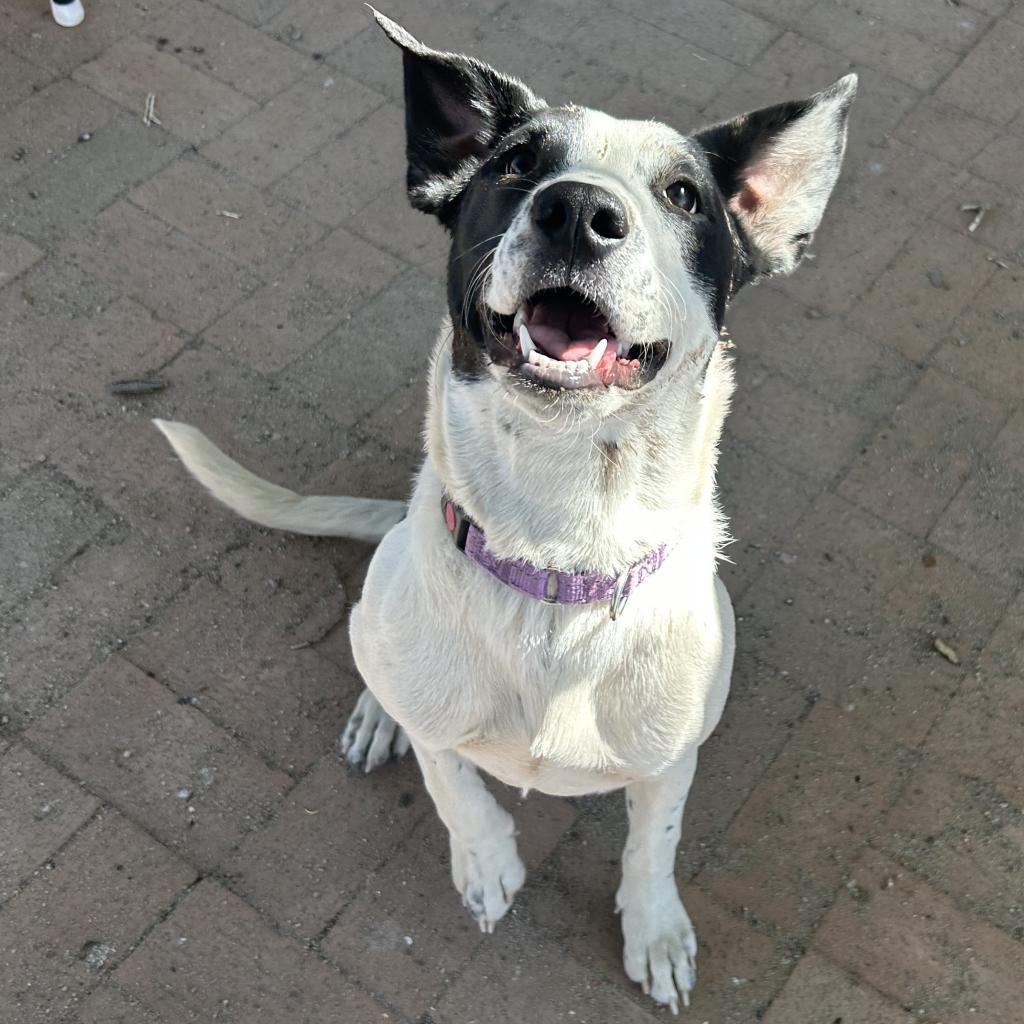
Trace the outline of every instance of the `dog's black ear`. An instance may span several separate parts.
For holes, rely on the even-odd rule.
[[[857,75],[850,74],[808,99],[765,108],[706,129],[694,136],[704,148],[718,183],[750,249],[754,276],[791,272],[800,261],[819,224],[839,173],[846,143],[848,113],[857,89]]]
[[[524,84],[472,58],[462,55],[436,51],[422,44],[398,24],[371,8],[374,17],[387,36],[403,50],[408,165],[407,180],[410,202],[419,209],[448,221],[453,203],[495,143],[535,111],[547,105]]]

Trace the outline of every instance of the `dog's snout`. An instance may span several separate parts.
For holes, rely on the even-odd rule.
[[[629,221],[625,206],[613,193],[597,185],[570,180],[557,182],[544,188],[534,197],[531,213],[534,226],[552,248],[564,251],[565,256],[597,258],[623,243],[629,232]]]

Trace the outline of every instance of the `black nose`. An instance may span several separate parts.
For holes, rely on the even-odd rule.
[[[568,258],[595,259],[621,245],[628,235],[629,223],[625,207],[615,195],[600,186],[566,179],[547,186],[534,197],[531,212],[532,222],[553,249],[558,250]]]

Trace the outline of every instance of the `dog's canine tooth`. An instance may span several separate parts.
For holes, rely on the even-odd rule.
[[[524,308],[520,306],[517,310],[514,317],[513,326],[513,336],[518,338],[519,334],[520,326],[524,323],[526,314]]]
[[[535,352],[535,346],[525,324],[520,324],[518,330],[521,351],[524,357],[533,362],[531,357]]]
[[[592,368],[596,367],[606,351],[608,344],[607,339],[602,339],[586,358],[584,361]]]
[[[531,349],[527,358],[529,363],[538,366],[546,365],[548,361],[547,357],[543,355],[535,349]]]

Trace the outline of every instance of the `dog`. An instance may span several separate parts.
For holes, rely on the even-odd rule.
[[[795,270],[821,219],[841,168],[856,77],[850,74],[808,99],[772,106],[686,136],[659,122],[622,120],[578,106],[549,106],[524,84],[470,57],[431,49],[376,11],[379,26],[401,51],[404,69],[409,197],[413,206],[436,217],[451,236],[445,319],[430,360],[424,458],[409,503],[340,497],[303,497],[253,476],[186,424],[156,421],[185,465],[213,495],[242,516],[271,528],[379,542],[350,621],[351,650],[366,685],[341,741],[348,761],[369,771],[412,748],[450,839],[452,880],[482,931],[492,932],[525,880],[512,818],[487,791],[479,769],[516,788],[566,796],[625,789],[629,828],[616,902],[621,915],[626,974],[675,1013],[695,985],[696,936],[673,879],[683,811],[700,747],[717,725],[727,696],[734,652],[734,619],[730,598],[715,570],[727,532],[714,490],[718,445],[734,383],[723,331],[724,311],[743,284]]]

